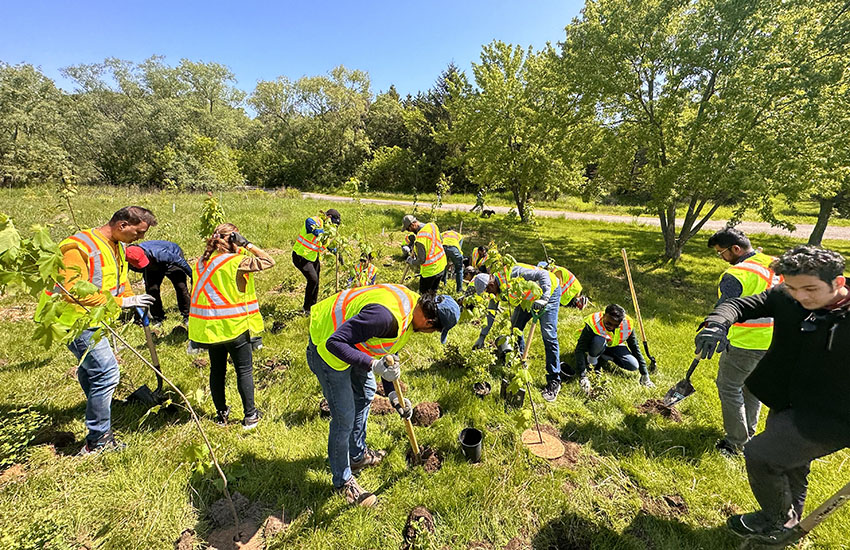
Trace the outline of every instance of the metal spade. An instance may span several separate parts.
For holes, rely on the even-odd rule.
[[[693,360],[687,371],[685,378],[681,380],[667,392],[663,399],[663,405],[669,408],[692,394],[696,391],[691,382],[690,378],[701,359],[701,358],[698,354]]]

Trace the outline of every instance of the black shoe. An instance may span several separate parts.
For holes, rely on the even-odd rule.
[[[226,426],[228,423],[230,411],[230,407],[227,407],[226,409],[216,412],[216,416],[213,420],[214,423],[220,426]]]
[[[127,446],[125,443],[121,442],[115,438],[111,429],[108,432],[99,438],[96,442],[92,443],[87,439],[83,447],[78,454],[80,456],[88,456],[109,451],[119,451],[124,450]]]
[[[725,439],[721,439],[716,442],[715,447],[719,452],[725,456],[732,458],[733,457],[737,457],[742,455],[741,449],[738,447],[730,443]]]
[[[747,539],[763,539],[768,540],[772,537],[785,532],[785,528],[779,525],[769,523],[761,512],[750,513],[730,516],[726,522],[728,529],[738,536]]]
[[[555,401],[557,397],[560,390],[561,384],[558,380],[550,380],[547,385],[542,391],[542,395],[543,399],[549,402]]]
[[[251,415],[244,417],[242,421],[242,425],[244,430],[250,430],[256,428],[259,422],[263,415],[259,409],[255,409],[255,412]]]

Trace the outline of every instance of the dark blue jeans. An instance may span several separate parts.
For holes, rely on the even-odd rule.
[[[561,288],[555,287],[550,298],[539,319],[541,336],[543,340],[546,360],[547,383],[553,380],[560,380],[560,368],[559,345],[557,330],[558,316],[560,304]],[[516,307],[512,315],[512,325],[522,331],[532,317],[531,312],[526,311],[520,307]],[[520,354],[524,350],[525,344],[524,339],[521,335],[518,343]]]
[[[457,292],[462,292],[463,288],[463,257],[461,252],[457,247],[451,246],[445,246],[444,248],[447,258],[452,264],[454,268],[454,274]],[[443,282],[446,283],[448,276],[448,269],[446,269],[443,275]]]
[[[88,430],[87,441],[92,445],[111,429],[111,404],[113,393],[119,382],[120,372],[118,362],[104,334],[96,344],[91,341],[99,329],[91,328],[86,330],[76,339],[67,346],[78,360],[82,359],[77,370],[77,377],[87,399],[86,406],[85,420]]]
[[[308,366],[317,377],[322,388],[323,394],[329,405],[331,416],[328,443],[328,452],[334,487],[341,487],[351,476],[350,461],[361,460],[366,450],[366,431],[369,412],[377,387],[372,371],[349,366],[346,370],[340,371],[333,368],[326,363],[319,354],[316,345],[310,340],[306,353]]]
[[[607,347],[607,342],[605,338],[596,334],[591,341],[588,353],[588,362],[592,365],[596,365],[599,358],[611,361],[620,368],[629,371],[641,370],[640,374],[647,374],[644,369],[640,369],[638,360],[631,353],[626,345],[622,345],[611,347]]]

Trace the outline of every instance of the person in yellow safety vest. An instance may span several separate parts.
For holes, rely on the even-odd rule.
[[[651,388],[656,387],[650,379],[646,363],[635,336],[633,320],[627,316],[624,309],[616,304],[609,304],[604,311],[595,313],[587,317],[577,342],[574,355],[576,363],[575,373],[578,377],[581,390],[589,394],[592,388],[586,374],[588,364],[595,366],[602,360],[604,364],[611,360],[620,368],[630,371],[640,371],[639,384]]]
[[[470,266],[474,268],[481,273],[488,273],[487,268],[485,264],[488,258],[488,250],[486,246],[479,246],[473,250],[472,255],[470,259]]]
[[[458,232],[454,230],[442,231],[442,243],[447,257],[452,263],[456,285],[456,291],[459,293],[463,291],[463,257],[462,250],[463,236]],[[445,269],[442,281],[445,283],[449,274],[449,270]]]
[[[732,325],[728,333],[729,346],[720,356],[716,384],[720,400],[725,436],[716,443],[716,448],[727,456],[738,455],[742,450],[744,445],[755,434],[761,407],[760,401],[750,393],[744,382],[765,354],[771,343],[773,331],[773,318],[759,318]],[[781,282],[770,267],[775,258],[754,250],[748,237],[736,228],[724,228],[713,234],[708,241],[709,248],[713,248],[719,257],[731,265],[720,276],[718,287],[718,305],[731,299],[759,294]]]
[[[303,305],[303,313],[309,314],[310,309],[318,300],[320,272],[321,270],[320,255],[327,253],[326,249],[321,243],[321,236],[324,232],[324,224],[328,221],[338,226],[341,222],[341,214],[335,209],[330,209],[317,216],[307,218],[293,246],[292,259],[293,263],[305,278],[307,283]]]
[[[253,347],[252,336],[262,332],[264,328],[255,290],[254,273],[272,268],[276,264],[268,254],[241,235],[235,225],[226,222],[217,226],[213,234],[207,240],[205,250],[193,267],[193,281],[188,328],[190,341],[208,350],[210,365],[210,391],[216,411],[214,422],[223,426],[228,424],[230,410],[225,399],[225,380],[228,354],[232,360],[237,374],[237,384],[243,407],[242,429],[256,428],[262,413],[255,407],[252,358]]]
[[[362,254],[359,261],[354,267],[354,275],[349,281],[349,286],[353,288],[374,285],[376,281],[377,273],[377,269],[372,262],[372,253]]]
[[[143,238],[149,228],[158,223],[152,212],[142,207],[128,206],[116,211],[108,223],[98,228],[82,230],[60,242],[59,246],[64,266],[61,285],[68,291],[80,281],[86,281],[98,287],[98,292],[74,300],[63,291],[59,284],[51,291],[46,291],[40,298],[35,314],[35,322],[56,318],[56,308],[60,307],[58,322],[69,329],[85,314],[84,308],[100,307],[112,299],[122,308],[148,307],[154,303],[154,298],[146,293],[135,297],[128,282],[128,265],[125,254],[125,245]],[[86,455],[106,450],[120,450],[126,446],[115,438],[111,425],[111,408],[112,396],[120,378],[119,365],[107,338],[103,336],[98,325],[86,329],[67,345],[78,361],[77,377],[86,397],[85,421],[88,432],[80,454]],[[72,306],[56,304],[60,300],[71,302]]]
[[[358,484],[354,474],[367,467],[377,465],[387,453],[367,448],[366,442],[367,418],[377,388],[376,377],[381,376],[390,401],[403,418],[409,418],[413,411],[408,399],[401,403],[390,384],[400,376],[398,353],[406,344],[413,332],[441,332],[440,342],[444,344],[449,330],[457,324],[460,316],[460,306],[449,296],[430,293],[421,296],[401,285],[379,284],[374,286],[346,290],[322,300],[312,309],[309,328],[309,341],[306,352],[308,366],[317,377],[330,408],[331,418],[328,441],[328,450],[333,486],[349,503],[367,507],[375,505],[377,498]]]
[[[589,299],[581,294],[583,287],[574,274],[566,268],[558,266],[553,262],[540,261],[537,265],[542,268],[547,269],[555,274],[558,280],[562,292],[560,302],[561,306],[569,307],[573,307],[581,311],[587,306]]]
[[[485,339],[494,321],[494,316],[491,312],[497,308],[496,298],[506,301],[514,308],[511,317],[511,326],[522,331],[535,314],[540,320],[540,329],[545,351],[547,384],[542,390],[542,397],[549,402],[556,400],[561,384],[561,374],[557,328],[560,294],[560,289],[556,277],[546,270],[526,264],[516,264],[510,268],[493,274],[482,273],[475,276],[472,285],[478,295],[487,293],[494,297],[488,305],[487,324],[482,328],[478,340],[473,344],[473,349],[480,349],[484,347]],[[535,299],[530,291],[521,296],[513,296],[509,291],[510,279],[521,278],[536,284],[542,290],[540,297]],[[520,354],[526,345],[521,335],[518,344]],[[521,306],[524,302],[528,305],[529,300],[534,300],[529,311]]]
[[[447,265],[446,255],[438,226],[433,222],[426,224],[421,223],[413,215],[407,215],[403,217],[402,230],[416,233],[416,238],[414,252],[407,260],[411,267],[419,267],[420,280],[419,293],[424,293],[438,289]]]

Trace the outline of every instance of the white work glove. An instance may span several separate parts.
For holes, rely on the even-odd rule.
[[[579,385],[581,390],[586,394],[589,394],[591,391],[591,385],[587,376],[582,376],[579,381]]]
[[[126,308],[141,307],[145,308],[149,307],[155,303],[155,298],[148,294],[143,294],[139,295],[129,296],[123,298],[121,304],[121,308]]]
[[[476,350],[483,349],[485,344],[485,337],[483,336],[479,336],[479,337],[476,341],[472,347],[473,350]]]
[[[412,266],[415,264],[416,260],[415,256],[411,255],[407,257],[406,262]]]
[[[532,307],[532,309],[536,312],[540,312],[544,310],[548,303],[548,300],[544,299],[541,298],[533,302]]]
[[[409,399],[404,398],[404,405],[403,407],[400,405],[398,397],[395,391],[389,393],[388,397],[392,405],[403,419],[409,419],[412,417],[413,411],[412,405]]]
[[[371,365],[373,373],[376,377],[380,377],[389,382],[395,381],[400,375],[400,362],[397,355],[387,355],[382,358],[373,360]]]
[[[652,388],[656,387],[654,383],[651,380],[648,374],[644,374],[640,375],[639,383],[643,386],[648,388]]]

